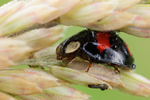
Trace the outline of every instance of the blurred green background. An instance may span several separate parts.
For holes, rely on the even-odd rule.
[[[136,69],[136,73],[140,74],[150,79],[150,48],[150,38],[141,38],[133,36],[124,33],[120,33],[122,34],[119,34],[122,38],[129,46],[132,53],[135,59]],[[78,86],[74,85],[73,87],[82,91],[92,96],[90,99],[93,100],[150,100],[150,98],[139,97],[126,94],[121,92],[117,90],[110,90],[102,91],[98,89],[92,89],[81,86]],[[64,39],[82,30],[82,28],[78,27],[70,27],[66,33],[66,37]],[[5,3],[9,2],[11,0],[0,0],[0,6],[4,4]]]

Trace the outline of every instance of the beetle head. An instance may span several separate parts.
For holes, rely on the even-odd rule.
[[[80,46],[80,42],[78,41],[71,41],[67,39],[67,40],[62,43],[58,46],[56,50],[57,58],[58,60],[62,60],[62,61],[67,63],[71,61],[77,56]]]

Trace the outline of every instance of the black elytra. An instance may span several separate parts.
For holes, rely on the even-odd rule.
[[[57,58],[58,60],[62,60],[64,62],[68,63],[74,59],[75,57],[79,57],[83,59],[87,60],[94,63],[99,63],[112,66],[116,66],[123,69],[135,69],[134,59],[126,43],[116,34],[118,32],[116,31],[112,31],[104,32],[87,29],[82,31],[77,34],[72,36],[64,41],[58,46],[56,50]],[[79,45],[79,47],[78,47],[73,51],[68,53],[67,51],[66,53],[67,46],[71,44],[69,43],[76,43],[76,41]]]

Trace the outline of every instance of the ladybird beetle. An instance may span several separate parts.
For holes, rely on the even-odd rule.
[[[107,65],[109,65],[115,68],[115,71],[121,72],[117,69],[119,68],[126,69],[126,70],[135,69],[134,59],[126,43],[117,35],[117,31],[112,31],[104,32],[87,29],[88,30],[84,30],[73,36],[67,39],[58,46],[56,50],[57,58],[58,60],[62,60],[64,62],[68,63],[74,59],[75,57],[79,57],[85,60],[88,60],[89,62],[89,66],[87,70],[88,73],[89,69],[90,67],[91,69],[92,62],[95,63],[99,63]]]

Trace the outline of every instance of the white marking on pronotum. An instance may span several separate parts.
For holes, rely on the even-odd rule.
[[[76,49],[77,51],[80,46],[80,42],[76,41],[77,42],[71,42],[67,45],[65,53],[72,53],[76,51]]]

